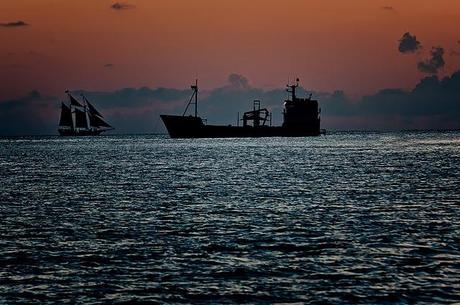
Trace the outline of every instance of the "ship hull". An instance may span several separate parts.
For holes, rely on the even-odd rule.
[[[237,138],[248,137],[293,137],[316,136],[320,136],[320,124],[319,119],[306,127],[300,128],[292,128],[277,126],[273,127],[269,126],[251,127],[253,126],[230,126],[208,125],[203,124],[202,119],[198,117],[187,116],[161,115],[161,117],[171,138],[229,138],[233,137]]]
[[[59,129],[58,131],[61,137],[62,136],[95,136],[99,135],[104,131],[102,130],[82,130],[78,131],[72,130],[63,130]]]

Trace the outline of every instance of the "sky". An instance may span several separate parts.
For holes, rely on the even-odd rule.
[[[299,77],[303,87],[317,97],[323,110],[322,127],[329,129],[398,129],[460,128],[454,114],[460,111],[460,93],[456,86],[460,59],[460,1],[456,0],[250,0],[130,0],[123,2],[100,0],[1,0],[0,8],[0,135],[17,134],[56,133],[60,101],[65,98],[65,89],[87,94],[120,133],[165,131],[157,116],[164,112],[181,113],[190,92],[189,85],[198,77],[201,90],[200,113],[216,123],[233,122],[236,112],[251,108],[251,99],[261,99],[280,118],[285,83]],[[417,88],[430,86],[429,94],[417,95]],[[421,106],[426,108],[409,112],[401,109]],[[399,112],[386,109],[390,103]],[[449,109],[443,113],[437,106]]]

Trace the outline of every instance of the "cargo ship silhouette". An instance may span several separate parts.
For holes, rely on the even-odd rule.
[[[237,126],[213,125],[207,125],[203,119],[198,116],[198,82],[191,86],[193,93],[182,116],[178,115],[160,115],[161,118],[171,138],[208,138],[243,137],[291,137],[318,136],[325,131],[320,129],[320,109],[318,105],[318,101],[311,98],[311,94],[308,98],[299,98],[296,94],[296,90],[299,85],[298,77],[294,85],[287,84],[287,90],[290,94],[290,98],[284,101],[283,120],[282,126],[271,126],[272,114],[265,108],[260,108],[260,101],[255,99],[252,110],[244,113],[241,119],[238,117]],[[193,104],[194,106],[194,115],[186,116],[188,108]],[[242,126],[238,126],[240,121],[242,121]]]

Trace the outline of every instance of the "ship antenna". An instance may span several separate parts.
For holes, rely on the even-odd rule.
[[[290,89],[286,89],[288,93],[291,93],[293,102],[295,99],[296,101],[296,89],[299,85],[299,78],[296,79],[296,84],[291,85],[289,84],[286,86],[291,89],[289,90]]]
[[[290,80],[288,75],[287,80],[287,85],[285,86],[289,87],[290,85]],[[287,91],[287,99],[289,99],[289,92],[290,94],[289,90],[285,90]]]

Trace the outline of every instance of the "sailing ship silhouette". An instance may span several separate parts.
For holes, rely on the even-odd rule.
[[[82,94],[83,102],[78,101],[68,90],[66,90],[69,100],[69,105],[67,105],[63,102],[61,102],[61,114],[59,124],[58,131],[61,136],[91,136],[98,135],[106,131],[115,129],[103,119],[103,115],[88,101],[86,97]]]

